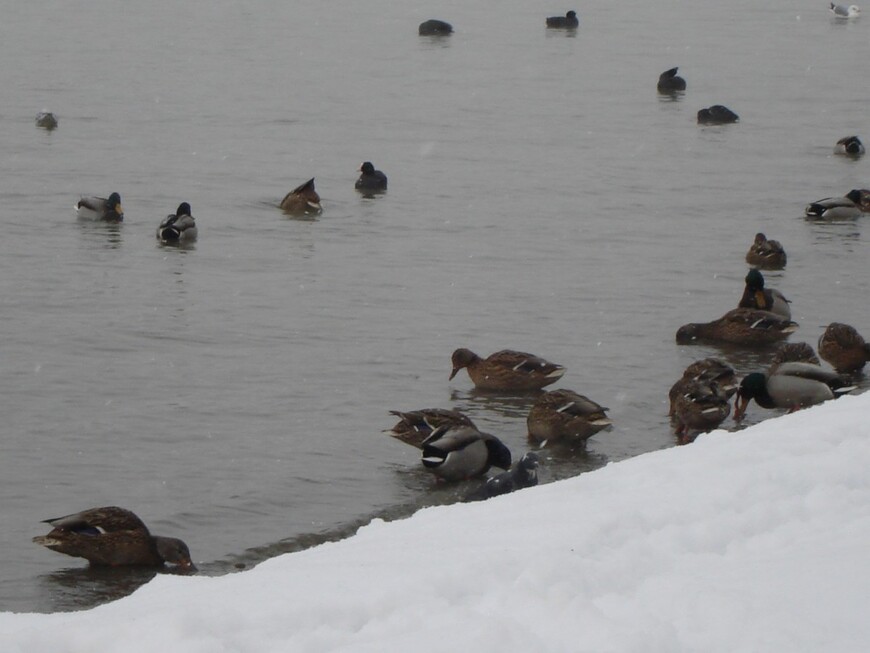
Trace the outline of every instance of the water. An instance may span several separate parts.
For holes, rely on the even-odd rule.
[[[870,48],[863,20],[837,23],[822,2],[738,2],[703,6],[630,0],[583,9],[577,33],[546,32],[542,7],[527,3],[368,3],[160,2],[120,5],[108,2],[2,3],[2,225],[0,246],[3,346],[1,610],[48,611],[85,608],[132,591],[151,574],[92,570],[29,542],[47,529],[38,521],[95,505],[122,505],[138,512],[155,532],[184,538],[204,574],[221,574],[349,532],[373,517],[399,518],[425,505],[457,501],[463,488],[435,488],[413,450],[380,433],[393,424],[390,409],[458,407],[520,454],[527,448],[524,426],[530,399],[475,396],[465,373],[448,382],[451,352],[462,345],[484,355],[501,348],[527,350],[568,366],[561,384],[609,406],[614,428],[593,438],[585,452],[550,452],[540,473],[544,483],[676,443],[667,420],[666,391],[688,363],[706,355],[724,355],[743,372],[764,366],[770,353],[675,346],[673,334],[682,323],[714,319],[738,303],[746,268],[743,258],[757,230],[783,242],[790,258],[786,271],[767,273],[768,284],[791,298],[798,339],[814,344],[826,324],[836,319],[869,332],[866,218],[839,224],[808,223],[801,215],[807,202],[868,185],[867,163],[830,155],[837,138],[856,133],[868,140],[863,74]],[[154,228],[181,200],[191,202],[201,240],[188,250],[157,246]],[[120,191],[128,219],[120,226],[79,223],[71,208],[81,194],[105,195]],[[289,220],[275,208],[285,192],[314,175],[326,211],[318,220]],[[356,168],[369,159],[390,176],[390,192],[371,201],[354,194]],[[725,103],[742,117],[739,125],[700,129],[694,122],[698,108]],[[689,83],[688,93],[676,102],[656,96],[657,75],[676,64]],[[457,32],[447,40],[419,38],[415,26],[430,16],[451,20]],[[60,125],[49,134],[32,121],[44,107],[57,113]],[[774,415],[751,406],[747,424]]]

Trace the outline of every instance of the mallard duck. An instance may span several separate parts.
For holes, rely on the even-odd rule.
[[[535,391],[556,382],[566,371],[564,367],[528,353],[510,350],[498,351],[483,359],[468,349],[461,348],[454,351],[452,355],[453,369],[448,379],[453,379],[460,369],[466,368],[470,377],[477,389],[488,391],[519,392]]]
[[[678,76],[678,66],[661,73],[657,85],[658,92],[662,94],[670,94],[685,91],[687,86],[686,81],[682,77]]]
[[[86,559],[93,566],[162,566],[165,562],[187,570],[195,570],[187,545],[179,539],[152,535],[139,517],[129,510],[113,506],[96,508],[58,518],[43,520],[54,528],[46,535],[34,537],[33,542],[63,554]]]
[[[53,113],[47,111],[43,111],[38,113],[35,119],[36,126],[51,131],[58,127],[58,121],[56,117]]]
[[[386,431],[390,436],[417,448],[422,449],[423,442],[430,436],[435,429],[446,426],[451,427],[463,426],[476,428],[473,421],[459,411],[435,408],[404,412],[396,411],[389,412],[399,418],[399,422],[390,430]]]
[[[534,452],[527,452],[508,470],[487,479],[484,485],[469,495],[466,499],[471,501],[488,499],[493,497],[510,493],[517,490],[532,487],[538,484],[537,470],[539,465],[539,458]]]
[[[714,381],[691,380],[683,384],[673,400],[673,419],[675,431],[682,444],[689,441],[689,433],[693,431],[704,432],[717,428],[729,415],[731,409],[728,392]]]
[[[848,6],[831,2],[830,5],[830,10],[837,19],[850,19],[859,17],[861,10],[857,5],[850,5]]]
[[[787,409],[791,412],[801,408],[821,403],[852,390],[839,375],[812,364],[796,362],[781,363],[773,372],[756,372],[748,374],[741,382],[735,402],[734,420],[740,420],[744,416],[749,403],[753,398],[760,407],[768,409],[778,408]]]
[[[472,427],[464,426],[454,427],[442,426],[434,431],[422,444],[422,464],[427,469],[444,481],[457,481],[464,480],[483,474],[493,466],[506,470],[511,466],[511,452],[497,437],[483,433]]]
[[[856,203],[861,211],[865,213],[870,212],[870,190],[866,189],[856,189],[857,193],[852,197],[856,197]]]
[[[538,397],[529,412],[527,419],[528,434],[531,439],[545,443],[564,440],[584,442],[591,436],[612,424],[606,413],[608,409],[582,395],[567,389],[559,389],[547,392]]]
[[[420,24],[418,28],[418,34],[421,36],[443,36],[451,34],[453,32],[453,28],[450,23],[436,19],[429,19]]]
[[[670,405],[669,416],[673,416],[675,412],[675,402],[678,394],[687,392],[689,387],[692,383],[699,382],[708,384],[715,382],[718,388],[725,392],[728,399],[737,391],[736,374],[734,368],[720,359],[710,357],[693,362],[685,369],[681,378],[675,382],[669,391],[669,399]]]
[[[751,346],[764,346],[784,340],[798,328],[798,324],[771,312],[745,308],[735,308],[718,319],[707,323],[692,323],[681,326],[676,333],[676,343],[681,344],[693,344],[697,342],[719,342]]]
[[[745,288],[738,307],[772,312],[787,319],[791,319],[791,312],[788,301],[782,293],[774,289],[766,289],[764,277],[758,269],[750,269],[745,279]]]
[[[714,105],[700,110],[698,110],[697,119],[698,124],[709,125],[720,125],[724,124],[735,123],[739,121],[739,116],[728,108],[722,105]]]
[[[850,136],[839,139],[834,147],[834,154],[853,156],[861,156],[865,153],[865,149],[861,141],[858,136]]]
[[[319,196],[315,189],[315,179],[311,178],[288,193],[280,203],[280,207],[285,213],[293,215],[315,215],[322,213],[322,208]]]
[[[361,174],[355,184],[355,189],[366,194],[383,192],[387,190],[387,177],[381,170],[376,170],[371,162],[367,161],[360,166],[359,170]]]
[[[181,244],[194,242],[198,235],[198,230],[194,219],[191,213],[191,208],[188,202],[182,202],[178,207],[175,214],[168,215],[160,224],[157,229],[156,234],[157,239],[164,243]]]
[[[831,323],[820,337],[818,343],[819,355],[840,373],[847,373],[861,370],[870,359],[870,343],[867,343],[854,327],[841,323]]]
[[[119,222],[123,220],[124,216],[120,195],[116,192],[112,192],[108,198],[94,197],[82,197],[77,203],[75,207],[78,217],[82,219],[95,220],[101,220]]]
[[[571,29],[579,27],[579,21],[575,11],[571,10],[566,13],[566,16],[558,16],[548,17],[546,20],[546,26],[549,28],[558,28]]]
[[[779,345],[770,362],[769,371],[774,371],[780,364],[791,362],[799,362],[820,366],[820,361],[811,346],[806,343],[802,342],[800,343],[783,343]]]
[[[843,197],[831,197],[822,199],[807,205],[805,209],[805,215],[810,218],[817,219],[834,220],[851,219],[859,216],[861,212],[862,194],[861,190],[857,189],[853,189]]]
[[[761,269],[781,269],[786,266],[787,256],[780,242],[775,240],[768,240],[764,233],[757,233],[753,244],[747,253],[746,258],[746,262]]]

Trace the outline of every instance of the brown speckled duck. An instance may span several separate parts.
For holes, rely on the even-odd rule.
[[[720,359],[711,357],[693,362],[685,369],[681,378],[673,384],[669,392],[670,409],[668,414],[672,417],[675,413],[675,405],[676,399],[679,394],[687,392],[692,383],[699,382],[708,384],[715,382],[720,389],[725,392],[728,399],[736,392],[738,386],[734,368]]]
[[[85,559],[95,566],[161,566],[168,563],[185,570],[195,570],[187,545],[179,539],[152,535],[139,517],[129,510],[112,506],[95,508],[58,518],[43,520],[54,528],[47,535],[34,537],[33,542],[60,553]]]
[[[690,436],[691,432],[704,432],[715,429],[728,417],[731,409],[728,392],[715,381],[691,380],[681,386],[680,392],[673,399],[673,420],[675,431],[682,445],[694,439]]]
[[[801,341],[800,343],[784,343],[780,344],[770,362],[769,371],[774,371],[780,364],[791,362],[797,362],[810,364],[820,366],[820,360],[810,345]]]
[[[564,367],[528,353],[510,350],[498,351],[483,359],[468,349],[461,348],[454,351],[452,355],[453,369],[448,379],[453,379],[460,369],[466,368],[471,379],[477,389],[487,391],[516,392],[528,392],[538,390],[557,381],[566,371]]]
[[[315,189],[314,178],[311,178],[288,193],[281,202],[280,207],[286,214],[299,216],[306,215],[316,215],[322,213],[322,208],[319,196]]]
[[[585,396],[568,389],[557,389],[543,394],[535,401],[527,417],[528,434],[531,439],[541,442],[543,446],[551,442],[562,441],[585,442],[588,438],[611,425],[612,421],[606,415],[607,408],[600,405]]]
[[[798,328],[798,324],[771,312],[745,308],[735,308],[716,320],[706,323],[692,323],[681,326],[676,333],[676,343],[681,344],[693,344],[699,342],[736,344],[747,346],[766,346],[784,340]]]
[[[391,436],[414,447],[421,449],[424,441],[431,435],[433,431],[441,427],[456,427],[463,426],[476,428],[472,420],[459,411],[435,408],[403,412],[399,411],[390,411],[391,414],[396,416],[400,419],[393,428],[385,432]]]
[[[768,240],[764,233],[758,232],[753,243],[746,255],[746,262],[761,269],[781,269],[785,267],[787,262],[787,256],[783,247],[779,241],[775,240]]]
[[[841,323],[831,323],[820,337],[818,343],[819,355],[837,371],[843,373],[848,373],[861,370],[870,358],[870,346],[857,331],[854,327]]]

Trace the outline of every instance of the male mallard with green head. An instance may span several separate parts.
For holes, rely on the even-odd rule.
[[[493,466],[508,470],[511,465],[511,451],[496,437],[479,431],[475,428],[466,426],[451,427],[443,426],[434,431],[422,444],[422,465],[443,481],[460,481],[484,474]]]
[[[108,198],[94,197],[82,197],[77,203],[75,207],[79,218],[85,220],[101,220],[113,222],[119,222],[123,220],[124,216],[120,195],[116,192],[112,192]]]

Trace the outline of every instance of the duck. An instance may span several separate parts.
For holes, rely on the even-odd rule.
[[[744,292],[737,307],[768,311],[781,316],[788,320],[791,319],[790,301],[778,290],[765,288],[765,281],[761,272],[753,267],[746,276]]]
[[[417,448],[422,450],[423,443],[436,429],[444,426],[455,427],[463,426],[477,429],[472,420],[458,410],[432,408],[404,412],[398,411],[388,411],[393,415],[397,416],[399,420],[393,428],[385,432],[390,436]]]
[[[673,399],[673,420],[675,432],[682,445],[694,439],[690,436],[690,432],[705,432],[718,428],[730,413],[731,409],[728,392],[716,382],[692,379],[680,386],[680,390]]]
[[[448,380],[452,380],[461,369],[467,369],[469,376],[477,389],[485,391],[520,392],[536,391],[555,382],[565,374],[565,368],[534,355],[508,349],[495,352],[485,359],[466,348],[458,348],[452,354],[452,371]]]
[[[782,408],[793,412],[799,409],[824,402],[853,390],[855,386],[848,386],[844,379],[837,374],[812,364],[796,362],[781,363],[773,372],[754,372],[747,375],[742,379],[735,401],[734,420],[742,419],[751,400],[754,399],[759,406],[766,409]]]
[[[679,394],[687,392],[692,383],[699,382],[708,384],[713,383],[726,394],[729,399],[737,390],[736,372],[732,366],[718,358],[710,357],[695,361],[686,367],[681,378],[673,384],[669,392],[669,399],[670,407],[668,415],[674,416],[676,399]]]
[[[94,197],[82,197],[77,203],[75,207],[79,219],[100,220],[115,222],[123,221],[124,215],[120,195],[116,192],[112,192],[108,198]]]
[[[387,176],[381,171],[376,169],[369,160],[361,164],[359,170],[361,174],[355,184],[355,189],[366,194],[383,192],[387,190]]]
[[[781,269],[785,267],[787,262],[787,256],[783,247],[779,241],[775,240],[769,240],[764,233],[760,232],[756,234],[753,244],[747,252],[745,259],[747,263],[760,269]]]
[[[697,119],[698,124],[709,125],[720,125],[724,124],[735,123],[739,121],[739,116],[728,108],[722,105],[714,105],[700,110],[698,110]]]
[[[685,91],[687,86],[685,79],[677,75],[679,67],[674,67],[662,73],[659,77],[657,88],[658,92],[662,94],[670,94]]]
[[[852,196],[856,198],[856,203],[861,212],[865,213],[870,212],[870,190],[866,189],[856,189],[857,193]]]
[[[566,16],[558,16],[548,17],[546,20],[546,26],[549,28],[556,28],[571,29],[579,27],[579,20],[574,9],[566,12]]]
[[[445,21],[436,19],[430,19],[421,23],[418,28],[418,34],[421,36],[443,36],[451,34],[453,32],[453,28],[451,24]]]
[[[528,438],[542,443],[542,447],[551,442],[562,441],[585,442],[588,438],[611,425],[612,421],[606,415],[608,408],[604,407],[585,396],[568,389],[559,389],[545,392],[536,399],[527,417]]]
[[[471,501],[483,500],[513,492],[520,489],[536,486],[538,482],[537,470],[539,466],[539,457],[533,452],[526,452],[510,469],[487,479],[483,486],[470,494],[466,500]]]
[[[280,204],[280,208],[287,214],[300,216],[303,215],[316,215],[322,213],[322,207],[319,195],[315,189],[315,179],[312,178],[298,186],[285,195]]]
[[[865,149],[861,141],[858,136],[850,136],[839,139],[835,145],[834,152],[836,154],[853,156],[857,157],[865,154]]]
[[[830,11],[834,14],[835,18],[843,19],[859,18],[861,10],[857,5],[850,5],[848,6],[831,2],[830,5]]]
[[[484,474],[493,466],[507,471],[511,465],[511,451],[496,436],[482,433],[475,428],[467,426],[453,426],[446,425],[436,429],[422,444],[422,465],[441,480],[451,482],[466,480]]]
[[[51,131],[58,127],[58,121],[56,117],[52,112],[47,111],[43,111],[38,113],[35,119],[35,126]]]
[[[692,323],[681,326],[676,333],[676,343],[681,344],[693,344],[699,342],[727,343],[748,346],[765,346],[784,340],[798,328],[798,324],[779,315],[767,311],[745,308],[737,308],[729,311],[721,317],[708,323]]]
[[[71,556],[84,558],[93,566],[111,567],[130,566],[142,566],[159,567],[167,563],[184,570],[195,570],[187,544],[179,539],[152,535],[142,520],[132,511],[114,506],[89,509],[62,517],[42,521],[54,527],[47,535],[34,537],[33,542],[54,551]]]
[[[196,240],[198,234],[198,230],[194,219],[191,213],[191,208],[188,202],[181,202],[175,212],[167,216],[160,224],[157,229],[156,234],[157,239],[163,243],[178,244],[190,243]]]
[[[858,217],[862,211],[861,207],[863,200],[862,190],[858,189],[854,189],[842,197],[828,197],[808,204],[805,209],[805,215],[809,218],[831,220],[840,220]]]
[[[797,343],[780,343],[771,360],[769,367],[770,372],[775,371],[780,364],[791,362],[798,362],[820,366],[820,361],[812,347],[808,343],[802,342]]]
[[[854,327],[846,324],[834,322],[828,325],[818,341],[818,347],[819,355],[839,373],[848,373],[861,371],[870,358],[870,343],[867,343]]]

